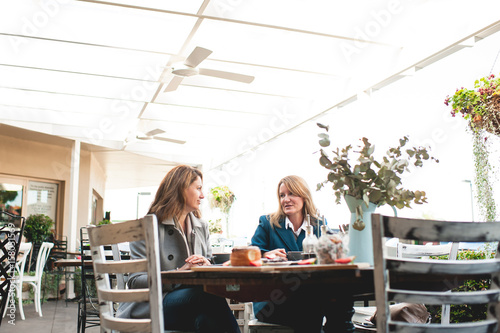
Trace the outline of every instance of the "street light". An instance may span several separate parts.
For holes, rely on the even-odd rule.
[[[472,181],[470,180],[464,180],[461,182],[469,183],[470,187],[471,204],[472,221],[474,221],[474,208],[473,210],[474,203],[473,196]]]

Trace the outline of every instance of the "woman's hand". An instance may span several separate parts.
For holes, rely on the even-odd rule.
[[[200,255],[192,255],[185,260],[186,264],[185,264],[178,270],[188,270],[192,268],[190,267],[197,266],[202,266],[211,265],[211,263],[204,257]]]
[[[278,257],[287,258],[287,255],[285,249],[281,248],[273,250],[264,253],[264,258],[273,259],[274,257]]]

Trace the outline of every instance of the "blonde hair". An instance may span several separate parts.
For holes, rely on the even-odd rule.
[[[281,227],[279,223],[281,219],[285,219],[286,215],[283,211],[282,206],[280,200],[280,187],[283,183],[289,191],[300,197],[304,200],[304,203],[302,211],[304,218],[308,213],[311,218],[311,223],[314,224],[317,217],[316,214],[316,208],[313,202],[312,198],[311,193],[304,179],[298,176],[292,175],[291,176],[287,176],[281,179],[278,185],[277,189],[277,193],[279,204],[278,211],[269,215],[270,221],[272,226]]]
[[[159,223],[167,219],[172,219],[177,220],[181,215],[186,203],[185,193],[188,187],[199,177],[203,180],[203,176],[200,170],[187,165],[180,165],[171,169],[166,175],[160,184],[154,200],[149,209],[148,214],[155,214]],[[193,213],[196,217],[201,218],[201,212],[196,209]]]

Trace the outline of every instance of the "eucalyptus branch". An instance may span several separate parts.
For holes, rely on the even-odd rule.
[[[416,167],[422,167],[425,160],[440,161],[429,155],[426,147],[408,147],[409,138],[405,136],[399,140],[399,145],[388,149],[381,160],[376,160],[374,156],[375,146],[371,144],[367,138],[363,138],[358,151],[353,151],[351,144],[341,149],[337,148],[332,151],[331,158],[325,150],[320,149],[320,165],[329,170],[326,180],[318,184],[317,191],[330,182],[336,197],[336,202],[338,205],[346,194],[364,201],[367,207],[371,201],[378,206],[387,204],[400,209],[406,207],[411,208],[410,203],[419,204],[426,203],[426,195],[424,191],[413,191],[402,188],[401,174],[410,171],[409,167],[411,163]],[[320,140],[319,145],[324,148],[330,145],[329,135],[325,133],[319,133]],[[351,151],[357,154],[357,159],[353,161],[349,158]],[[328,132],[329,126],[318,124],[320,128]]]

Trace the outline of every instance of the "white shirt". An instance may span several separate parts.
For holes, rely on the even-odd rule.
[[[289,219],[290,218],[286,217],[285,222],[285,228],[287,229],[291,229],[294,233],[297,238],[300,234],[302,229],[303,230],[306,231],[307,222],[304,220],[302,224],[295,232],[294,227],[292,223]]]

